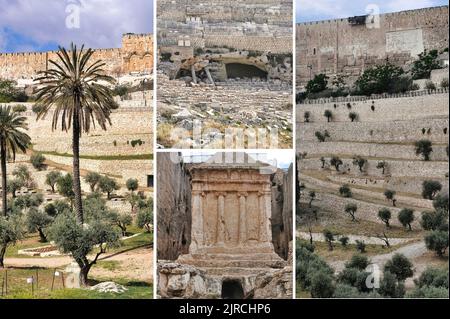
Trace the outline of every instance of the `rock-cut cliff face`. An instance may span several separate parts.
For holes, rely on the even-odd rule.
[[[286,260],[289,254],[289,244],[292,240],[293,236],[293,229],[292,231],[293,221],[292,201],[293,191],[292,187],[293,185],[293,166],[292,164],[287,172],[279,170],[272,176],[272,234],[275,251],[279,256]]]
[[[158,259],[169,260],[176,260],[180,254],[184,254],[188,253],[189,246],[191,239],[191,190],[190,177],[187,171],[185,164],[181,162],[175,163],[171,157],[175,157],[179,158],[180,154],[170,153],[159,153],[157,157],[157,165],[158,169],[157,176],[158,180],[157,213],[157,234],[158,246],[157,253]]]

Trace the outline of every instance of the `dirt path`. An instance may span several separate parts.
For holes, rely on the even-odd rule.
[[[381,245],[385,245],[385,242],[381,239],[377,237],[373,237],[356,235],[346,235],[349,239],[349,244],[355,244],[357,240],[363,241],[367,244]],[[404,244],[413,241],[418,240],[415,238],[389,238],[389,242],[392,246]],[[313,241],[325,242],[324,234],[320,233],[312,233]],[[310,240],[310,233],[306,232],[297,231],[297,237],[306,240]]]
[[[392,252],[385,254],[378,255],[370,257],[371,262],[379,267],[380,270],[382,271],[385,264],[389,260],[397,253],[402,254],[406,257],[411,260],[416,259],[426,254],[428,251],[424,242],[422,241],[404,246]],[[406,279],[405,285],[408,289],[414,287],[413,279],[419,277],[422,272],[426,269],[426,265],[418,264],[414,263],[414,277]],[[346,261],[336,261],[329,264],[334,268],[336,272],[340,272],[344,269]]]
[[[111,269],[95,264],[91,271],[91,275],[102,278],[123,278],[140,281],[152,282],[153,278],[153,249],[149,248],[139,248],[123,252],[109,253],[100,257],[99,261],[110,261],[117,262],[117,265]],[[62,257],[26,258],[6,258],[5,261],[6,267],[13,268],[33,267],[52,268],[63,268],[74,261],[70,256],[60,256]]]

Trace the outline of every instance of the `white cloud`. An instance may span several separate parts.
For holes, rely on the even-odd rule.
[[[98,48],[119,47],[122,33],[146,33],[152,30],[153,22],[152,1],[145,0],[46,0],[0,0],[0,30],[6,28],[31,39],[38,44],[54,43],[67,45],[71,42],[84,43],[88,46]],[[80,29],[70,29],[66,27],[66,7],[71,4],[80,5]]]

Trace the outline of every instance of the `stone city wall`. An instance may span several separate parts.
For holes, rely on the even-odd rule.
[[[122,47],[111,49],[97,49],[92,57],[92,61],[101,60],[106,63],[105,69],[112,75],[133,73],[137,72],[142,73],[151,73],[153,65],[153,36],[148,34],[136,35],[138,34],[125,34],[122,38]],[[37,71],[44,71],[51,68],[50,60],[58,61],[56,51],[50,51],[48,52],[16,53],[0,53],[0,79],[5,78],[14,80],[36,78]]]
[[[390,62],[400,66],[407,64],[416,59],[418,54],[426,50],[436,49],[441,50],[448,47],[448,6],[437,7],[383,14],[373,17],[363,18],[362,23],[350,23],[349,19],[343,19],[309,22],[297,24],[296,32],[297,44],[297,82],[300,87],[305,85],[312,75],[322,73],[330,75],[339,74],[352,81],[370,66],[384,62],[388,56]]]

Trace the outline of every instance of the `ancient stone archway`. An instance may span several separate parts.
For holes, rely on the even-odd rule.
[[[225,279],[222,283],[221,298],[224,299],[243,299],[244,297],[244,293],[242,285],[240,281],[236,279]]]
[[[259,68],[255,66],[246,64],[238,63],[229,63],[227,64],[226,65],[226,69],[227,77],[230,78],[253,78],[255,77],[260,78],[266,80],[268,75],[268,73]]]

